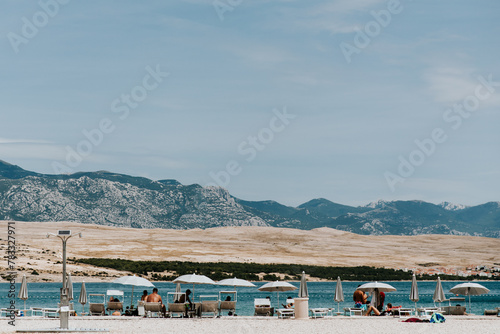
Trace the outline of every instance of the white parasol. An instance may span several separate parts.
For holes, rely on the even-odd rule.
[[[194,299],[194,290],[195,284],[207,284],[214,285],[216,284],[213,280],[208,277],[204,275],[198,275],[194,273],[193,274],[189,274],[183,275],[173,280],[173,284],[174,283],[193,284],[193,301]]]
[[[450,292],[455,294],[464,295],[468,295],[469,297],[469,312],[472,313],[471,310],[471,300],[470,296],[473,295],[480,295],[488,293],[490,290],[483,286],[477,283],[467,282],[465,283],[459,284],[450,289]]]
[[[277,296],[278,306],[279,304],[279,292],[282,291],[292,291],[298,289],[295,286],[287,282],[280,281],[276,281],[274,282],[270,282],[265,284],[259,288],[257,290],[262,291],[277,292]]]
[[[133,303],[134,286],[154,287],[154,284],[153,284],[148,280],[144,278],[134,275],[132,276],[124,276],[116,279],[111,283],[114,283],[126,285],[132,285],[131,306],[132,309]]]

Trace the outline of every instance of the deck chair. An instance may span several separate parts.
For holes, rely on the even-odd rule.
[[[236,301],[220,301],[219,308],[219,314],[220,316],[222,311],[227,311],[232,313],[233,316],[235,314],[236,306]]]
[[[171,317],[173,317],[176,315],[182,317],[185,315],[186,311],[186,307],[184,303],[168,303],[168,312]]]
[[[274,313],[274,308],[271,308],[271,302],[269,299],[265,298],[255,298],[254,301],[254,305],[255,309],[254,312],[254,316],[272,316]]]
[[[106,309],[106,310],[110,316],[114,311],[120,311],[121,314],[123,311],[123,301],[113,301],[108,301]],[[124,296],[124,292],[120,290],[107,290],[107,296],[120,296],[122,300]]]
[[[150,317],[155,314],[156,314],[157,317],[161,317],[163,316],[162,303],[160,302],[144,302],[144,311],[147,316]]]
[[[69,313],[72,317],[73,316],[77,313],[76,312],[74,308],[74,304],[75,303],[71,302],[69,304]],[[57,305],[59,309],[61,307],[61,303],[59,303]]]
[[[219,291],[219,298],[218,296],[219,304],[219,316],[221,316],[224,311],[228,311],[228,316],[234,316],[236,311],[237,293],[236,291]],[[230,297],[229,300],[227,299],[228,295]]]
[[[288,308],[284,307],[285,308],[281,308],[277,309],[277,312],[278,318],[290,318],[295,316],[293,306],[292,308]],[[288,298],[287,297],[285,304],[283,305],[294,305],[294,299]]]
[[[201,303],[201,312],[200,314],[202,318],[206,313],[210,314],[214,319],[217,315],[219,310],[219,301],[217,300],[202,300]]]
[[[348,307],[349,308],[344,308],[344,315],[349,316],[362,316],[364,311],[362,308]]]
[[[91,316],[96,315],[105,315],[105,302],[104,304],[105,299],[105,295],[103,294],[89,294],[89,313]],[[100,299],[102,298],[102,302],[98,302],[92,301],[92,298],[101,300]]]

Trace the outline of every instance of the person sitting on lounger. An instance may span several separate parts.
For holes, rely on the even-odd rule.
[[[392,308],[392,304],[390,303],[388,303],[386,309],[383,311],[380,310],[372,305],[367,309],[366,316],[370,315],[371,312],[373,312],[373,314],[377,316],[381,315],[385,315],[391,312]],[[385,295],[382,291],[381,294],[381,298],[380,296],[381,302],[378,304],[382,306],[385,298]]]
[[[153,290],[152,294],[148,295],[145,300],[147,302],[161,303],[162,312],[165,316],[166,312],[166,308],[162,301],[162,299],[160,295],[158,294],[158,290],[157,288],[153,288]]]
[[[185,317],[188,317],[188,311],[193,309],[193,304],[189,296],[191,294],[191,290],[189,289],[187,289],[184,295],[183,293],[176,302],[178,303],[182,303],[186,304]],[[186,305],[189,304],[189,307]]]
[[[145,291],[144,289],[143,294],[141,297],[141,301],[145,301],[148,296],[148,293],[146,289]]]
[[[288,299],[286,300],[292,300],[292,302],[285,304],[287,305],[283,304],[282,305],[283,307],[287,309],[293,308],[294,304],[293,300],[290,296],[286,298]]]

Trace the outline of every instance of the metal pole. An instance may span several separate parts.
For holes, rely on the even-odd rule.
[[[63,280],[62,278],[63,285],[61,289],[60,302],[60,329],[68,329],[69,315],[68,309],[69,307],[69,301],[68,290],[66,286],[66,243],[69,238],[61,237],[59,238],[62,240],[63,248]],[[64,306],[64,312],[62,310]]]

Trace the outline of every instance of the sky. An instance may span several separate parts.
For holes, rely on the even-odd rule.
[[[31,1],[9,0],[0,3],[0,159],[28,170],[50,174],[104,170],[155,179],[177,179],[180,183],[223,186],[233,195],[244,200],[274,200],[293,207],[318,197],[346,205],[364,205],[377,200],[421,200],[434,203],[447,202],[470,205],[500,200],[500,130],[500,62],[500,2],[493,0],[471,1],[350,0],[334,1],[262,0],[107,1],[49,0]]]

